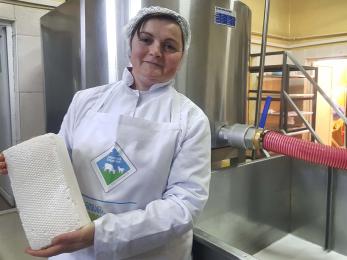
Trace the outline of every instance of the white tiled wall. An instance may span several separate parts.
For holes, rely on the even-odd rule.
[[[40,36],[40,17],[47,13],[49,11],[40,9],[27,7],[23,6],[16,6],[14,7],[15,15],[15,21],[16,33],[19,35],[21,35]]]
[[[15,15],[14,14],[14,6],[9,4],[1,3],[0,4],[0,18],[6,20],[14,20]]]
[[[17,62],[18,74],[18,88],[20,92],[30,93],[33,92],[43,92],[43,78],[42,61],[41,44],[41,40],[39,36],[35,36],[17,35],[17,52],[18,58]]]
[[[21,139],[24,140],[34,136],[39,135],[45,132],[45,127],[44,120],[45,116],[44,109],[44,94],[41,92],[30,92],[32,93],[20,92],[20,121]]]
[[[17,129],[16,134],[16,142],[23,141],[37,135],[44,134],[45,129],[44,92],[42,56],[40,30],[40,17],[50,11],[47,9],[41,9],[34,6],[32,7],[10,4],[0,3],[0,19],[7,21],[12,24],[13,33],[14,63],[14,75],[16,111],[15,111],[17,120],[16,125]],[[60,1],[54,1],[56,5]]]
[[[22,0],[17,3],[13,0],[13,4],[7,3],[0,3],[0,19],[5,22],[12,25],[13,35],[13,62],[15,98],[15,141],[20,142],[30,138],[45,133],[45,117],[43,71],[41,43],[40,28],[40,18],[52,8],[62,4],[66,0]],[[29,3],[23,5],[23,1]]]
[[[50,6],[54,6],[54,7],[59,5],[63,3],[64,2],[66,1],[64,0],[22,0],[20,1],[25,2],[37,4]]]

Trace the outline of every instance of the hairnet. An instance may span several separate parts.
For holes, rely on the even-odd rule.
[[[131,19],[125,27],[125,32],[128,40],[130,43],[132,33],[137,26],[137,25],[141,20],[147,16],[158,15],[166,15],[172,17],[174,21],[178,22],[177,23],[180,27],[182,31],[184,43],[184,50],[187,51],[189,47],[191,38],[191,33],[189,24],[187,20],[182,16],[178,13],[172,10],[165,8],[157,6],[153,6],[149,7],[140,9],[136,16]]]

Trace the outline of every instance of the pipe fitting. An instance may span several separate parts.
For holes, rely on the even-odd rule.
[[[235,125],[227,126],[225,125],[220,128],[218,132],[218,137],[220,140],[227,141],[229,145],[236,148],[249,149],[257,149],[261,147],[261,141],[262,137],[263,129],[258,129],[254,127],[243,124],[233,124]]]
[[[256,150],[264,148],[262,146],[263,138],[266,132],[264,129],[260,128],[259,128],[255,130],[255,133],[253,137],[253,149],[257,149]]]

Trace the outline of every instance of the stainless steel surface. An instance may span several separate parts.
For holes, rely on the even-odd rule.
[[[199,0],[180,1],[166,0],[97,0],[72,0],[65,3],[41,18],[44,52],[45,80],[47,116],[47,131],[57,132],[63,117],[74,92],[78,90],[108,83],[119,79],[124,68],[128,63],[128,45],[122,33],[123,27],[141,6],[158,5],[170,8],[181,13],[190,22],[192,33],[191,47],[176,78],[176,84],[177,88],[195,102],[209,117],[213,136],[215,132],[215,127],[224,124],[245,123],[246,91],[251,25],[251,13],[249,8],[240,1],[222,0],[203,1]],[[214,23],[216,7],[228,9],[236,16],[236,24],[234,28]],[[213,139],[213,148],[221,147],[226,144],[219,144]]]
[[[334,190],[334,199],[333,204],[334,214],[334,218],[332,222],[333,227],[332,238],[332,248],[333,250],[342,254],[347,255],[347,227],[346,223],[347,217],[347,171],[340,170],[336,170],[335,174],[334,183],[335,181]]]
[[[332,249],[333,245],[332,237],[333,235],[333,223],[332,223],[334,215],[333,205],[334,199],[334,169],[328,167],[327,178],[326,201],[325,238],[324,241],[324,248],[328,250]],[[324,92],[313,78],[309,74],[289,52],[285,52],[288,57],[303,74],[309,80],[316,90],[318,90],[323,97],[328,103],[337,113],[344,121],[347,126],[347,118],[343,114],[338,107],[328,95]],[[296,107],[294,103],[285,91],[283,91],[283,94],[290,103],[311,133],[319,143],[323,143],[319,137],[314,130],[315,121],[313,121],[313,128],[300,112],[298,108]],[[284,113],[288,113],[286,109]]]
[[[229,125],[236,123],[245,123],[246,91],[250,37],[250,31],[251,13],[248,7],[239,1],[234,1],[233,12],[237,17],[236,28],[230,28],[226,26],[217,25],[213,22],[215,6],[217,6],[229,9],[232,1],[191,1],[191,15],[189,19],[192,29],[192,43],[189,51],[185,68],[184,78],[179,75],[177,84],[178,88],[202,108],[210,120],[213,140],[213,147],[220,147],[214,137],[216,136],[215,129],[221,123]]]
[[[323,144],[323,142],[321,139],[310,124],[305,118],[303,114],[301,113],[300,109],[296,106],[294,102],[291,98],[286,91],[283,90],[283,94],[285,98],[289,103],[292,107],[303,122],[310,132],[320,144]]]
[[[210,196],[205,209],[197,224],[197,228],[217,238],[225,243],[250,254],[255,253],[282,237],[289,232],[290,224],[290,170],[291,160],[285,157],[276,157],[218,171],[212,173],[210,189]]]
[[[219,239],[201,230],[202,229],[194,228],[194,235],[193,246],[192,251],[193,259],[204,260],[212,260],[210,259],[217,260],[257,260],[254,257],[232,246],[225,243]]]
[[[311,242],[324,249],[326,236],[327,218],[331,216],[331,239],[329,249],[347,255],[346,245],[347,241],[347,228],[345,224],[347,217],[347,171],[340,170],[335,173],[334,188],[331,192],[333,194],[331,204],[333,215],[327,215],[328,207],[327,201],[328,183],[328,168],[297,160],[293,160],[286,157],[273,157],[268,159],[254,162],[236,167],[213,172],[210,189],[210,197],[203,213],[197,224],[196,228],[225,243],[250,254],[256,253],[280,239],[288,233]],[[301,259],[312,259],[308,256]]]
[[[326,211],[327,179],[327,168],[322,166],[312,164],[297,160],[292,160],[292,177],[291,200],[291,232],[295,235],[317,244],[323,247],[325,239]]]
[[[129,63],[123,35],[122,29],[129,19],[129,7],[133,1],[121,0],[114,1],[104,0],[73,0],[61,5],[41,18],[41,26],[44,64],[45,82],[46,110],[46,128],[48,132],[58,132],[64,116],[75,92],[79,90],[105,84],[116,81],[120,76],[124,67]]]
[[[344,122],[346,126],[347,124],[347,118],[339,108],[337,104],[334,103],[334,102],[324,91],[317,83],[307,72],[294,57],[293,55],[292,55],[288,52],[286,52],[291,61],[293,62],[310,82],[319,92],[326,101],[334,110]]]
[[[335,169],[330,167],[328,169],[328,178],[327,176],[328,182],[327,186],[326,213],[325,236],[324,250],[325,249],[330,251],[333,247],[333,238],[332,240],[333,234],[333,227],[334,209],[335,191],[334,193],[335,179]]]
[[[41,258],[33,257],[29,255],[24,253],[25,248],[29,246],[27,241],[16,209],[9,210],[0,212],[0,260],[32,260],[39,259],[43,260],[48,258]]]
[[[290,132],[288,133],[284,131],[286,130],[282,129],[281,128],[281,133],[282,131],[285,135],[289,136],[293,136],[307,133],[310,131],[308,130],[307,129],[295,132]]]
[[[262,38],[261,48],[260,63],[259,78],[258,82],[257,95],[256,105],[255,120],[255,127],[258,128],[259,126],[260,115],[260,111],[262,96],[263,79],[264,73],[265,58],[266,52],[267,37],[268,29],[268,25],[270,9],[270,0],[265,0],[264,17],[263,21]]]
[[[64,4],[47,14],[41,18],[41,29],[43,53],[44,73],[46,108],[46,131],[57,133],[59,129],[64,116],[75,92],[82,89],[81,64],[82,55],[81,51],[80,9],[80,5],[79,1],[69,1],[69,4]]]
[[[259,251],[270,245],[269,249],[278,248],[276,246],[287,233],[291,233],[296,241],[302,238],[317,245],[313,251],[306,250],[300,259],[313,259],[311,253],[322,257],[326,257],[339,256],[338,260],[346,257],[336,254],[323,253],[323,249],[325,244],[328,206],[327,202],[328,182],[328,168],[297,160],[293,160],[286,157],[271,158],[236,167],[213,172],[211,181],[210,196],[205,209],[195,228],[209,235],[209,237],[250,254],[259,253]],[[347,215],[347,171],[338,170],[335,175],[331,199],[332,214],[331,225],[331,239],[329,249],[347,256],[346,246],[347,242],[347,227],[346,223]],[[288,259],[279,257],[289,251],[293,250],[293,243],[282,243],[281,251],[265,250],[266,254],[273,253],[273,258],[267,259]],[[262,255],[261,253],[254,256]]]
[[[284,237],[254,255],[257,259],[262,260],[318,260],[347,260],[347,256],[342,255],[337,253],[333,251],[326,251],[321,247],[316,244],[312,243],[308,241],[295,236],[291,234],[289,234]]]
[[[256,133],[256,128],[250,126],[245,124],[234,124],[230,126],[224,126],[218,130],[218,137],[220,140],[227,141],[229,145],[236,148],[249,149],[253,149],[253,143],[254,137]]]
[[[86,83],[86,88],[108,83],[113,82],[120,78],[124,68],[129,64],[128,53],[128,46],[123,33],[123,28],[130,18],[137,10],[142,1],[136,0],[97,0],[85,0],[85,28],[80,29],[86,32],[85,45],[85,51],[86,59],[85,63]]]

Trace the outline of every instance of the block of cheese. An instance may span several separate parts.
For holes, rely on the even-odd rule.
[[[36,250],[50,245],[53,238],[60,234],[75,230],[89,223],[90,219],[86,210],[73,169],[66,146],[62,138],[54,134],[46,134],[34,138],[14,146],[8,149],[3,152],[7,166],[10,179],[17,207],[24,230],[31,248]]]

